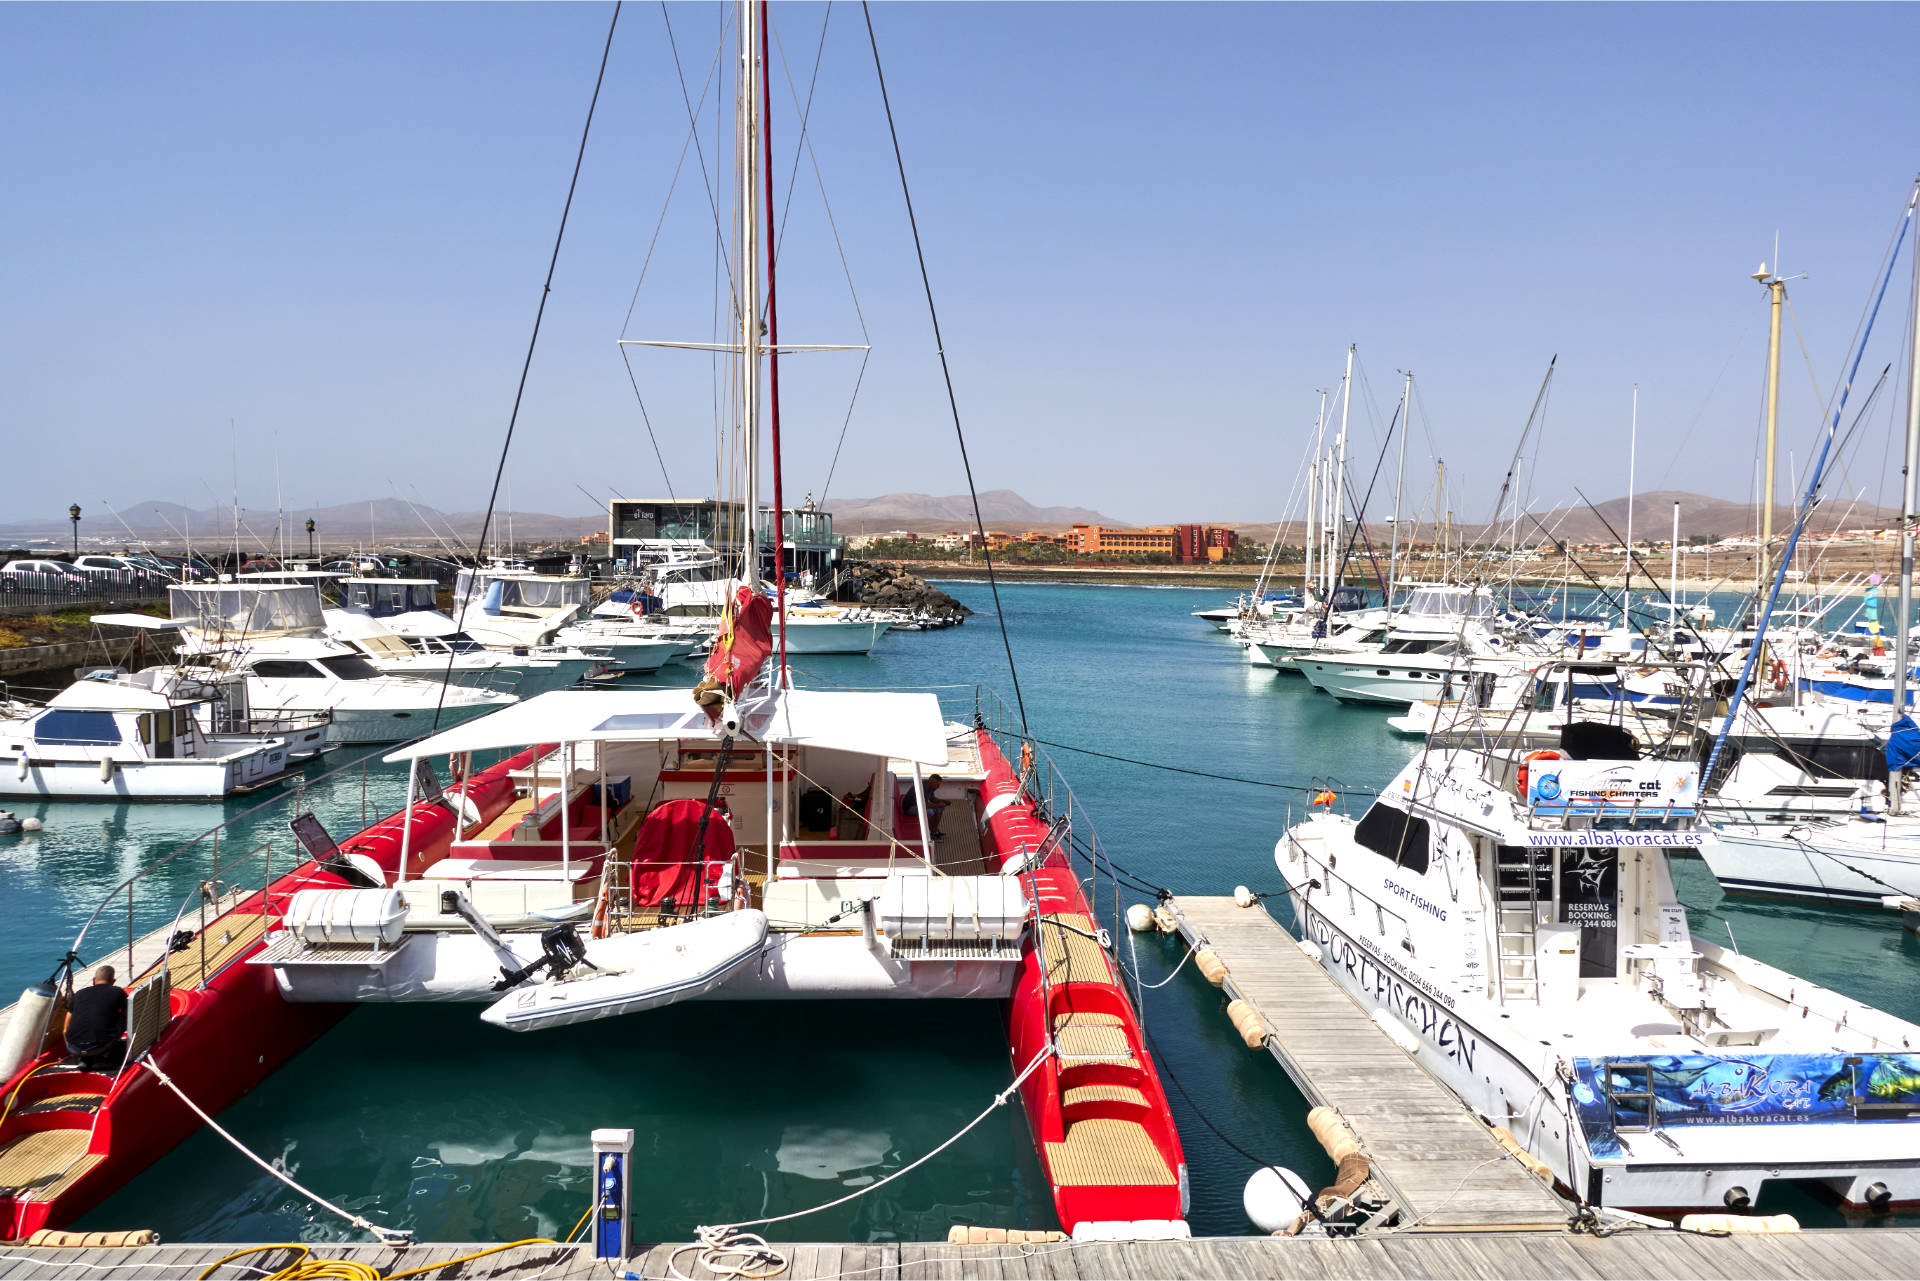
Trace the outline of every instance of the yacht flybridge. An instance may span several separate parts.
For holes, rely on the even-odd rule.
[[[1699,813],[1697,765],[1636,759],[1629,736],[1615,725],[1566,724],[1559,748],[1524,753],[1437,748],[1418,755],[1358,819],[1318,809],[1284,835],[1274,854],[1306,940],[1328,972],[1378,1018],[1404,1027],[1420,1062],[1490,1123],[1505,1127],[1573,1192],[1595,1204],[1647,1212],[1747,1206],[1774,1181],[1820,1186],[1847,1204],[1878,1208],[1920,1200],[1920,1027],[1691,934],[1668,869],[1669,853],[1710,847],[1716,838]]]

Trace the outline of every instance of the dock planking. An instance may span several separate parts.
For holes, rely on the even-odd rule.
[[[1563,1231],[1422,1231],[1349,1238],[1209,1238],[1170,1242],[1062,1242],[1022,1245],[875,1242],[777,1244],[787,1266],[767,1276],[785,1281],[1065,1281],[1117,1277],[1154,1281],[1207,1277],[1324,1281],[1330,1278],[1426,1278],[1432,1281],[1509,1281],[1516,1277],[1707,1279],[1789,1275],[1803,1281],[1911,1278],[1920,1270],[1920,1230],[1898,1228],[1720,1236],[1635,1228],[1604,1237]],[[486,1278],[598,1279],[630,1275],[653,1279],[672,1278],[671,1260],[687,1278],[703,1281],[716,1275],[697,1264],[697,1249],[672,1245],[636,1245],[631,1258],[609,1267],[583,1246],[520,1244],[467,1262],[455,1262],[490,1246],[426,1243],[403,1249],[382,1246],[314,1244],[313,1260],[352,1260],[386,1275],[423,1268],[422,1281],[479,1281]],[[161,1245],[131,1249],[46,1249],[0,1246],[0,1281],[49,1281],[82,1273],[96,1277],[194,1277],[241,1245]],[[283,1248],[223,1266],[215,1278],[259,1277],[261,1268],[285,1266],[295,1253]]]
[[[1227,966],[1226,994],[1252,1004],[1269,1030],[1267,1047],[1311,1103],[1332,1107],[1349,1123],[1374,1164],[1373,1174],[1401,1206],[1402,1222],[1424,1228],[1563,1227],[1572,1211],[1554,1192],[1497,1144],[1487,1126],[1391,1039],[1262,906],[1239,907],[1231,897],[1180,896],[1170,904],[1183,937],[1191,947],[1209,946]]]

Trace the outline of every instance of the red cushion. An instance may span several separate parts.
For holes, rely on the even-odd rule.
[[[670,897],[676,906],[698,908],[708,901],[735,851],[735,839],[726,816],[716,808],[708,819],[698,865],[693,860],[703,815],[709,806],[703,799],[685,798],[660,803],[643,821],[636,840],[632,870],[632,895],[635,906],[656,906]]]

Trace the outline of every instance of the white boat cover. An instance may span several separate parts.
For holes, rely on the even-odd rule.
[[[586,958],[600,969],[583,971],[584,977],[550,980],[512,991],[485,1009],[482,1020],[513,1031],[537,1030],[649,1010],[708,994],[764,949],[768,918],[756,909],[743,909],[667,927],[590,941]]]
[[[552,691],[394,751],[384,759],[389,761],[562,742],[625,742],[718,739],[718,734],[686,690],[567,690]],[[921,763],[937,769],[948,764],[945,720],[932,693],[782,690],[768,710],[745,706],[745,735],[757,741],[826,748]]]

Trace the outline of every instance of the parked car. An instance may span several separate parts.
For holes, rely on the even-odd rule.
[[[74,563],[74,568],[89,575],[97,581],[137,587],[155,585],[165,581],[164,576],[151,569],[137,564],[127,558],[98,554],[80,556]]]
[[[63,561],[36,559],[15,559],[0,568],[0,572],[7,575],[7,586],[15,590],[78,593],[86,591],[90,576]]]

